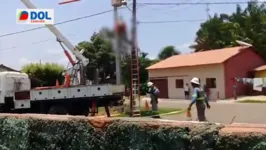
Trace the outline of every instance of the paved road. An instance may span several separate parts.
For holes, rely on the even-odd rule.
[[[262,123],[266,124],[266,104],[258,104],[254,103],[250,104],[244,103],[237,103],[230,101],[232,102],[212,102],[210,103],[211,107],[211,109],[206,111],[206,115],[208,120],[212,122],[223,123],[230,123],[234,116],[235,116],[234,123]],[[159,107],[176,108],[187,108],[189,101],[185,101],[161,100],[159,103]],[[176,120],[186,120],[186,115],[184,112],[183,114],[166,116],[162,117],[165,119]],[[192,109],[192,114],[193,120],[196,120],[196,109],[194,105]]]

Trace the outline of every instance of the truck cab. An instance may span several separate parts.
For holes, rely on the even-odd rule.
[[[14,93],[17,91],[29,91],[31,87],[31,85],[29,77],[26,73],[14,72],[7,71],[3,72],[0,72],[0,105],[5,103],[6,99],[10,99],[10,98],[14,99]]]

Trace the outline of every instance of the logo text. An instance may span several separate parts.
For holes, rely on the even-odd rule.
[[[17,24],[54,24],[54,10],[52,9],[17,9],[16,14],[17,14],[16,19]]]

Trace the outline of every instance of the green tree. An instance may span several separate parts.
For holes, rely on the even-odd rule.
[[[36,78],[42,81],[44,86],[53,86],[56,84],[56,80],[58,80],[60,84],[62,84],[64,80],[64,76],[62,74],[64,70],[64,67],[58,64],[54,63],[47,63],[43,64],[37,63],[31,63],[22,67],[22,72],[26,73],[31,77]]]
[[[148,80],[148,71],[145,69],[148,67],[156,62],[158,62],[151,59],[147,58],[148,54],[149,53],[141,52],[139,58],[139,63],[140,69],[139,67],[140,78],[140,82],[141,84],[145,84]],[[122,67],[122,74],[124,78],[124,82],[127,87],[129,86],[130,82],[130,67],[131,69],[130,65],[131,61],[130,63],[130,58],[129,55],[127,60],[126,58],[124,62],[123,60],[121,65]]]
[[[106,28],[101,29],[98,33],[94,33],[91,37],[90,41],[84,41],[79,43],[77,47],[79,50],[84,49],[85,51],[84,56],[88,58],[89,58],[90,62],[88,68],[88,73],[89,79],[93,79],[93,69],[98,68],[99,72],[100,78],[105,79],[106,76],[111,76],[109,77],[114,78],[116,69],[115,68],[115,53],[112,47],[111,40],[112,42],[113,35],[112,31]],[[142,52],[139,57],[140,71],[140,82],[142,83],[147,81],[148,79],[148,73],[146,69],[149,66],[153,63],[153,60],[147,58],[147,53]],[[129,55],[124,54],[124,58],[125,59],[121,60],[121,64],[123,83],[128,87],[130,83],[130,67],[130,60],[131,60]]]
[[[235,46],[238,45],[235,40],[240,40],[251,44],[255,46],[258,53],[266,60],[266,50],[265,52],[266,45],[265,40],[266,42],[266,8],[264,3],[260,3],[253,1],[248,3],[247,7],[243,9],[238,5],[235,12],[231,14],[222,14],[218,15],[216,14],[212,17],[209,18],[206,22],[202,23],[200,28],[196,34],[195,44],[190,46],[195,52],[227,47]]]
[[[176,55],[180,54],[180,52],[176,50],[174,46],[168,46],[164,47],[158,55],[158,58],[161,60],[163,60],[174,55]]]
[[[103,79],[104,80],[107,76],[111,76],[109,77],[113,78],[115,74],[115,57],[113,49],[111,44],[109,41],[105,40],[103,36],[102,36],[98,33],[94,33],[91,37],[90,41],[84,41],[79,43],[77,47],[81,50],[82,49],[86,50],[85,51],[84,56],[88,58],[90,62],[88,66],[88,78],[93,81],[95,69],[97,68],[99,72],[99,77]]]
[[[94,70],[97,68],[99,69],[99,74],[100,78],[105,79],[106,76],[111,76],[109,77],[114,78],[116,69],[115,68],[115,53],[114,51],[111,43],[114,36],[113,32],[109,29],[107,28],[103,28],[97,33],[95,33],[91,36],[90,41],[86,41],[80,42],[77,46],[78,50],[84,49],[85,51],[84,56],[88,58],[89,58],[90,62],[88,66],[88,75],[89,79],[93,79]],[[140,82],[141,84],[145,84],[147,82],[148,78],[148,71],[145,69],[157,61],[147,58],[148,54],[148,53],[141,52],[139,57],[140,71],[139,69],[140,75]],[[130,66],[131,62],[130,55],[129,55],[125,53],[124,58],[121,62],[121,71],[123,80],[123,84],[125,84],[128,88],[130,83],[130,78],[131,68]]]

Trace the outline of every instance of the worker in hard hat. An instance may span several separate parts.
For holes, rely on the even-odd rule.
[[[154,111],[158,111],[158,99],[159,93],[160,93],[158,88],[154,86],[155,85],[151,82],[148,82],[147,85],[149,89],[148,92],[150,94],[151,102],[150,102],[152,106],[152,110]]]
[[[192,102],[189,105],[188,110],[190,111],[193,104],[196,103],[197,114],[199,122],[200,121],[206,121],[205,110],[205,104],[206,104],[208,109],[210,109],[210,106],[206,97],[206,95],[203,90],[203,89],[200,88],[200,82],[199,78],[195,77],[190,81],[193,88],[192,98]]]

